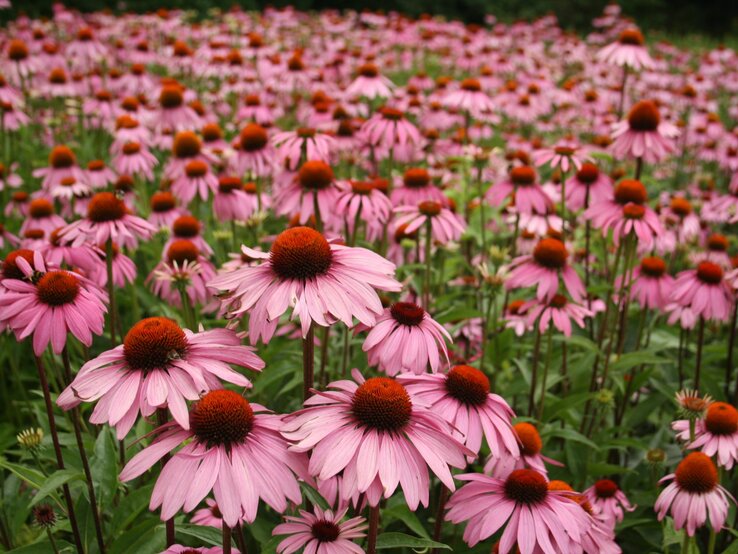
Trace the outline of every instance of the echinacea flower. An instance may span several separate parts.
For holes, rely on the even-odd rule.
[[[0,321],[5,322],[13,331],[19,341],[31,335],[34,353],[39,357],[50,343],[54,353],[60,354],[65,347],[70,331],[83,345],[90,346],[94,335],[102,335],[106,310],[104,303],[105,295],[91,281],[72,271],[48,268],[39,251],[32,253],[32,265],[24,254],[14,257],[14,264],[20,274],[13,278],[4,278],[0,290]],[[2,269],[5,277],[8,257]]]
[[[536,181],[536,172],[532,167],[523,165],[512,168],[506,178],[496,182],[487,190],[485,197],[488,202],[494,206],[500,206],[507,199],[513,196],[516,210],[522,213],[531,213],[546,214],[553,205],[551,200]]]
[[[236,155],[231,158],[230,162],[232,170],[239,176],[247,175],[253,178],[265,177],[271,175],[274,170],[274,163],[275,153],[274,148],[269,142],[269,138],[266,129],[257,123],[248,123],[241,131],[236,144],[237,149]]]
[[[429,171],[424,168],[408,168],[404,173],[400,182],[393,189],[390,194],[391,201],[394,206],[409,205],[414,206],[424,201],[433,201],[447,204],[447,199],[441,189],[433,184]]]
[[[484,471],[496,477],[504,477],[514,470],[530,468],[547,477],[547,469],[545,463],[560,466],[564,465],[559,462],[545,456],[541,453],[543,449],[543,442],[537,429],[533,424],[526,422],[520,422],[513,425],[513,429],[518,440],[520,453],[520,457],[490,455],[485,463]]]
[[[237,317],[249,311],[249,336],[253,345],[260,338],[267,343],[275,332],[280,316],[292,306],[292,318],[300,318],[304,338],[313,323],[327,327],[340,320],[352,328],[354,317],[367,326],[372,326],[383,310],[380,299],[374,289],[396,292],[402,287],[394,278],[395,265],[367,249],[350,247],[328,242],[319,232],[307,227],[294,227],[283,232],[276,238],[269,253],[260,252],[243,246],[241,252],[255,260],[264,260],[259,266],[245,266],[214,278],[207,286],[222,292],[223,302],[229,317]]]
[[[454,434],[471,450],[478,454],[481,447],[483,435],[493,456],[500,458],[506,456],[517,458],[520,454],[518,438],[512,427],[511,419],[516,415],[504,399],[497,394],[490,392],[490,383],[486,375],[478,369],[467,365],[455,365],[447,373],[425,374],[402,374],[396,379],[404,385],[412,397],[421,401],[451,424]]]
[[[616,41],[604,47],[597,53],[596,58],[606,63],[624,67],[629,67],[636,70],[643,69],[649,69],[653,67],[654,63],[650,56],[646,47],[643,35],[639,29],[632,27],[622,30]]]
[[[614,528],[615,524],[623,521],[625,511],[630,512],[634,511],[637,506],[631,505],[625,494],[615,482],[609,479],[600,479],[582,493],[591,504],[598,514]]]
[[[379,109],[375,114],[363,123],[359,131],[359,135],[367,144],[381,149],[385,151],[398,147],[402,149],[416,147],[421,143],[422,136],[419,130],[409,121],[405,117],[404,113],[400,110],[386,106]]]
[[[61,240],[69,243],[73,246],[78,246],[86,242],[91,242],[95,244],[105,244],[109,240],[117,242],[120,246],[129,247],[135,247],[138,243],[138,239],[150,237],[157,229],[142,218],[130,214],[123,200],[111,192],[98,192],[91,198],[87,208],[87,216],[66,226],[60,233]]]
[[[30,229],[37,229],[42,231],[47,235],[58,228],[66,225],[66,221],[62,217],[57,214],[52,201],[44,197],[39,197],[31,200],[28,206],[28,214],[20,229],[21,234]]]
[[[724,271],[719,265],[708,261],[702,261],[696,268],[683,271],[676,276],[669,303],[665,309],[670,312],[668,322],[673,325],[678,320],[683,328],[691,329],[700,318],[710,321],[727,321],[730,317],[735,297],[732,289],[724,278]]]
[[[151,195],[150,202],[151,212],[148,218],[149,222],[156,228],[169,228],[179,216],[183,214],[183,211],[177,207],[177,201],[174,195],[168,191],[158,191]]]
[[[630,284],[630,295],[645,309],[664,310],[670,299],[672,294],[674,279],[667,273],[665,261],[657,256],[649,256],[642,259],[640,264],[633,269],[633,278]]]
[[[430,482],[428,468],[451,490],[455,488],[449,467],[465,468],[466,458],[475,454],[452,437],[448,424],[437,414],[414,402],[403,385],[389,377],[377,377],[366,379],[354,368],[352,375],[354,381],[344,380],[328,384],[328,391],[315,391],[313,396],[305,401],[305,408],[286,417],[282,434],[295,444],[290,449],[297,452],[311,452],[309,473],[321,480],[328,479],[343,471],[343,485],[341,493],[347,501],[356,492],[365,493],[370,506],[377,506],[382,497],[389,498],[400,484],[409,509],[416,510],[419,504],[428,506]]]
[[[139,413],[146,417],[150,416],[159,408],[167,408],[182,429],[191,428],[185,400],[197,400],[202,393],[222,387],[221,380],[245,387],[252,386],[248,379],[231,368],[230,363],[255,371],[260,371],[265,363],[256,355],[251,347],[241,345],[241,340],[233,330],[215,329],[196,333],[179,327],[174,321],[163,317],[154,317],[141,320],[128,331],[122,344],[85,363],[70,385],[60,395],[57,402],[66,411],[83,402],[98,402],[89,420],[95,424],[107,423],[116,428],[118,439],[124,438],[135,422]]]
[[[583,283],[572,266],[567,263],[568,252],[563,242],[554,238],[544,238],[539,241],[532,254],[518,257],[511,263],[511,270],[505,283],[507,289],[523,288],[537,285],[537,300],[551,300],[558,293],[560,277],[572,298],[577,302],[583,301],[586,292]]]
[[[545,333],[551,324],[568,338],[572,333],[572,321],[582,328],[585,324],[585,318],[593,316],[593,312],[584,306],[572,302],[564,295],[557,293],[549,300],[531,302],[524,308],[529,326],[533,327],[537,324],[540,333]]]
[[[738,460],[738,410],[730,404],[723,402],[713,402],[708,405],[703,419],[697,419],[694,423],[694,441],[690,436],[691,421],[687,419],[673,422],[672,427],[677,433],[677,437],[686,443],[687,448],[698,449],[708,456],[715,457],[718,464],[730,471]]]
[[[580,543],[572,542],[569,551],[581,551],[585,554],[620,554],[623,550],[616,544],[614,531],[609,525],[593,508],[587,497],[583,494],[577,494],[568,483],[558,480],[553,480],[548,483],[548,491],[566,491],[572,493],[569,499],[579,505],[586,514],[589,524],[580,537]]]
[[[324,220],[330,216],[335,216],[335,207],[341,192],[337,185],[334,172],[330,165],[320,160],[308,160],[300,166],[299,171],[290,181],[274,194],[273,204],[280,214],[299,213],[299,222],[303,224],[307,223],[311,217],[320,217]]]
[[[364,537],[367,526],[364,517],[355,517],[342,522],[347,512],[347,508],[335,513],[330,510],[323,510],[316,505],[311,512],[299,510],[299,516],[285,516],[286,522],[278,525],[272,531],[272,535],[289,535],[278,544],[276,549],[278,554],[292,554],[301,550],[318,554],[363,554],[364,550],[353,541]]]
[[[126,142],[113,160],[113,165],[118,173],[133,176],[140,176],[143,180],[152,181],[154,178],[154,167],[159,164],[157,158],[149,151],[138,142]]]
[[[44,168],[40,168],[33,171],[33,177],[42,178],[42,188],[46,190],[66,177],[71,177],[78,181],[84,182],[85,173],[77,164],[77,158],[73,151],[68,147],[64,145],[57,145],[51,151],[48,158],[49,166]]]
[[[260,498],[277,512],[284,512],[289,502],[300,505],[302,499],[299,485],[293,472],[304,475],[305,457],[288,450],[288,443],[279,434],[282,425],[281,416],[268,413],[264,407],[251,403],[238,393],[228,390],[213,390],[204,395],[194,406],[189,414],[190,430],[183,428],[175,422],[159,427],[157,439],[130,460],[119,476],[122,482],[133,480],[142,474],[173,449],[186,442],[165,464],[158,477],[152,493],[149,508],[153,510],[161,506],[161,520],[169,520],[182,508],[186,513],[198,506],[208,493],[212,490],[225,524],[232,528],[242,519],[250,523],[255,521]]]
[[[660,483],[670,482],[660,494],[654,506],[660,522],[669,511],[673,519],[674,527],[677,531],[685,528],[688,535],[693,537],[698,528],[704,526],[709,518],[711,529],[716,532],[721,530],[728,516],[730,494],[719,484],[717,468],[709,456],[700,452],[692,452],[681,461],[674,472],[661,479]]]
[[[312,128],[298,128],[294,131],[286,131],[275,134],[271,139],[276,148],[278,158],[288,170],[293,171],[297,169],[301,163],[310,160],[319,160],[327,164],[331,163],[336,146],[336,140],[327,134],[319,132]]]
[[[559,168],[562,172],[567,173],[572,166],[578,172],[584,163],[590,160],[586,150],[576,141],[569,139],[565,139],[558,142],[553,146],[549,148],[543,148],[533,153],[533,160],[536,166],[550,165],[551,168]]]
[[[447,107],[467,113],[476,118],[481,117],[488,113],[493,111],[495,107],[493,100],[482,90],[482,86],[478,78],[465,78],[459,84],[459,88],[448,93],[442,99],[442,104]]]
[[[182,306],[182,291],[186,294],[191,306],[206,304],[212,296],[207,284],[216,274],[216,270],[212,263],[203,255],[195,243],[187,239],[177,239],[166,245],[164,259],[157,264],[145,282],[152,283],[153,292],[168,303],[178,307]]]
[[[363,351],[367,353],[369,364],[392,376],[405,372],[420,374],[425,373],[430,365],[430,371],[435,373],[449,364],[448,353],[445,341],[452,341],[451,337],[446,329],[434,320],[422,307],[410,302],[398,302],[383,311],[369,331],[362,347]],[[366,326],[357,326],[357,332],[365,330]]]
[[[190,521],[194,524],[204,526],[208,526],[222,529],[223,521],[223,517],[217,504],[212,498],[205,498],[206,506],[195,511]]]
[[[612,182],[609,176],[598,168],[594,163],[584,162],[571,179],[567,179],[566,186],[565,197],[567,208],[574,211],[588,208],[589,206],[611,198],[613,193],[612,186]]]
[[[614,126],[612,133],[613,141],[611,147],[614,158],[621,159],[628,157],[639,158],[646,162],[655,163],[663,159],[675,149],[674,139],[680,132],[673,124],[662,120],[657,104],[650,100],[642,100],[633,106],[629,112],[627,118]]]
[[[388,197],[376,187],[374,181],[352,181],[342,191],[336,201],[335,211],[342,214],[351,233],[355,233],[355,223],[364,221],[369,225],[380,226],[387,223],[390,218],[392,210],[392,204]]]
[[[501,479],[480,474],[463,474],[455,478],[468,482],[451,496],[447,504],[446,520],[457,524],[468,520],[463,537],[465,542],[471,547],[502,529],[499,547],[500,554],[512,553],[516,544],[521,554],[532,554],[536,552],[571,552],[570,542],[580,547],[582,535],[589,529],[590,523],[585,512],[570,498],[574,495],[570,491],[549,490],[547,480],[543,475],[532,469],[520,469],[512,472],[506,477]]]
[[[394,85],[389,79],[381,74],[378,67],[372,63],[366,63],[358,67],[357,76],[348,86],[344,91],[345,97],[363,97],[372,100],[376,98],[388,98],[392,96]]]
[[[399,214],[395,222],[397,226],[406,225],[405,232],[409,234],[422,229],[429,225],[432,240],[444,245],[452,241],[458,241],[466,229],[466,224],[461,217],[447,208],[440,202],[432,200],[425,200],[414,206],[403,205],[394,209],[395,213]]]

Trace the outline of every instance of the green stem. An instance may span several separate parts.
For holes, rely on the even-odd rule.
[[[114,253],[112,237],[109,237],[106,243],[106,260],[107,282],[107,286],[109,298],[109,305],[110,309],[109,314],[110,336],[111,344],[113,347],[117,346],[116,336],[117,314],[117,308],[115,300],[115,294],[113,276],[113,261]]]
[[[543,415],[546,390],[547,377],[551,361],[553,348],[552,347],[553,324],[549,323],[547,342],[547,347],[546,358],[541,383],[541,392],[538,413],[538,421],[542,421]]]
[[[314,325],[311,323],[306,337],[302,339],[303,349],[303,400],[307,400],[312,395],[311,390],[314,385]]]
[[[432,235],[432,227],[430,218],[428,218],[425,223],[426,229],[425,254],[425,276],[423,302],[423,306],[426,311],[429,311],[430,304],[431,276],[431,257]]]

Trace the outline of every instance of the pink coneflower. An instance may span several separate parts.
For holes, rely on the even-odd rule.
[[[612,200],[606,200],[591,204],[584,217],[592,220],[593,224],[605,235],[612,229],[614,242],[617,245],[632,232],[638,241],[638,245],[641,250],[650,250],[654,242],[655,237],[663,233],[663,228],[656,214],[647,204],[648,195],[645,187],[641,181],[633,179],[622,179],[615,188]]]
[[[483,435],[493,456],[500,458],[506,456],[517,458],[520,454],[517,436],[512,427],[511,420],[515,415],[512,409],[502,397],[490,392],[490,383],[486,375],[478,369],[467,365],[458,365],[451,368],[448,373],[414,375],[406,374],[398,376],[398,381],[406,387],[412,398],[416,398],[451,424],[454,435],[476,454],[480,451]]]
[[[615,65],[629,67],[633,69],[649,69],[653,67],[654,63],[650,56],[646,47],[643,35],[637,28],[630,27],[622,31],[616,41],[603,48],[597,53],[596,58],[601,61]]]
[[[650,256],[642,259],[639,265],[633,269],[630,294],[644,309],[664,310],[671,297],[674,280],[667,272],[664,260],[655,256]]]
[[[405,172],[399,185],[394,187],[390,196],[393,205],[397,206],[404,205],[409,205],[413,206],[417,205],[421,202],[428,200],[442,203],[444,206],[448,202],[442,190],[433,184],[429,171],[424,168],[409,168]]]
[[[29,201],[28,211],[28,215],[21,226],[20,231],[21,234],[30,229],[35,229],[42,230],[46,234],[50,233],[60,227],[66,225],[66,221],[60,216],[55,213],[54,204],[48,199],[43,197],[39,197]]]
[[[103,300],[105,295],[88,280],[72,271],[49,269],[39,251],[33,252],[33,264],[20,254],[14,260],[15,267],[22,274],[22,278],[4,278],[0,292],[0,305],[2,318],[13,331],[19,341],[31,335],[35,354],[40,357],[50,343],[54,353],[60,354],[66,345],[68,333],[72,333],[83,345],[90,346],[94,335],[102,335],[106,310]],[[6,260],[3,269],[3,276],[7,277],[5,269]]]
[[[389,498],[400,484],[409,508],[414,511],[419,505],[428,506],[429,484],[428,467],[451,490],[455,489],[449,466],[461,468],[466,466],[465,456],[474,456],[473,452],[452,437],[447,423],[438,415],[412,401],[406,389],[396,380],[386,377],[377,377],[366,379],[356,369],[351,372],[356,382],[345,380],[329,384],[329,392],[315,391],[313,396],[305,401],[306,408],[286,417],[282,434],[295,445],[290,449],[299,452],[311,452],[309,470],[311,474],[324,481],[343,471],[343,485],[341,493],[346,501],[356,492],[365,493],[369,506],[377,506],[382,497]]]
[[[533,327],[537,324],[540,333],[545,333],[551,324],[567,337],[571,336],[572,330],[572,321],[577,324],[580,328],[584,328],[585,318],[593,316],[593,312],[585,307],[572,302],[565,296],[561,294],[555,294],[552,298],[543,302],[532,301],[524,309],[529,327]]]
[[[613,191],[611,178],[594,164],[589,162],[584,162],[571,179],[567,179],[566,186],[565,196],[567,207],[571,210],[576,211],[612,198]]]
[[[84,180],[92,189],[102,189],[114,183],[118,177],[114,171],[105,165],[104,160],[93,160],[88,162]]]
[[[236,115],[237,122],[249,121],[263,125],[273,125],[275,117],[270,107],[264,104],[258,94],[247,94],[243,100],[243,104],[239,109]]]
[[[364,517],[355,517],[342,522],[347,512],[347,508],[335,513],[330,510],[323,510],[316,505],[311,512],[299,509],[299,516],[285,516],[286,523],[279,524],[272,530],[272,535],[290,535],[277,545],[276,550],[278,554],[292,554],[304,548],[304,552],[310,552],[316,554],[363,554],[364,550],[352,541],[364,537],[367,526]]]
[[[719,484],[717,468],[708,456],[700,452],[692,452],[681,461],[674,472],[661,479],[660,483],[672,481],[660,494],[654,506],[659,522],[670,512],[673,519],[674,527],[677,531],[685,528],[688,535],[693,536],[698,528],[704,526],[709,516],[712,531],[718,532],[722,529],[728,514],[730,494]]]
[[[372,63],[366,63],[358,67],[356,80],[355,78],[343,92],[347,98],[356,97],[362,97],[373,100],[379,97],[388,98],[392,96],[392,92],[394,85],[388,78],[380,74],[378,67]]]
[[[260,252],[243,246],[242,252],[253,259],[265,261],[261,265],[244,267],[215,278],[207,285],[224,293],[223,301],[229,316],[234,318],[249,311],[249,336],[252,344],[261,339],[267,343],[274,334],[280,316],[292,306],[292,318],[299,317],[304,337],[313,323],[326,327],[340,320],[352,328],[354,317],[367,326],[372,326],[383,310],[380,299],[374,289],[396,292],[402,287],[394,278],[395,265],[367,249],[348,247],[328,242],[319,232],[307,227],[293,227],[277,236],[269,253]]]
[[[584,163],[590,161],[587,151],[576,141],[569,139],[565,139],[556,143],[553,147],[540,149],[534,152],[532,157],[536,166],[549,165],[553,168],[560,168],[562,172],[567,173],[572,166],[578,172]]]
[[[16,246],[20,243],[20,239],[6,229],[3,223],[0,223],[0,249],[5,249],[6,243],[12,246]]]
[[[286,131],[275,134],[271,140],[277,151],[277,155],[282,165],[290,171],[294,171],[304,162],[310,160],[318,160],[330,165],[337,146],[335,139],[328,135],[317,131],[312,128],[298,128],[294,131]]]
[[[446,519],[457,524],[469,520],[463,535],[464,540],[470,547],[494,534],[504,526],[499,545],[499,552],[507,554],[514,551],[516,544],[522,554],[531,554],[535,552],[571,552],[570,542],[581,548],[582,535],[588,530],[590,524],[587,515],[576,502],[572,501],[572,493],[568,491],[549,490],[547,480],[543,475],[532,469],[521,469],[511,472],[506,478],[497,478],[479,474],[460,474],[457,479],[469,482],[450,497],[447,507]]]
[[[550,300],[558,293],[560,277],[572,298],[577,302],[581,302],[585,297],[586,292],[583,283],[572,266],[567,263],[568,252],[563,242],[554,238],[544,238],[539,241],[532,254],[521,256],[512,261],[510,273],[505,283],[507,289],[523,288],[537,285],[537,299],[542,300]]]
[[[236,154],[231,158],[230,163],[232,170],[239,176],[247,175],[254,178],[271,176],[275,169],[275,149],[269,142],[269,138],[266,129],[257,123],[248,123],[241,131],[236,143]]]
[[[96,39],[92,30],[88,27],[83,27],[77,31],[75,38],[66,46],[65,54],[69,57],[73,65],[82,67],[86,69],[109,55],[107,47]]]
[[[206,201],[210,194],[216,192],[218,185],[218,178],[212,173],[208,163],[199,159],[193,159],[185,165],[183,173],[175,179],[171,184],[171,192],[185,204],[188,204],[197,195],[202,201]]]
[[[74,177],[67,177],[51,187],[50,192],[52,198],[61,200],[67,202],[69,202],[76,198],[89,196],[91,193],[91,188],[85,183],[77,181]]]
[[[190,521],[194,524],[204,526],[208,526],[222,529],[223,522],[222,515],[216,502],[213,499],[205,498],[206,507],[196,510]]]
[[[293,471],[301,475],[306,462],[304,456],[288,451],[288,444],[280,435],[279,431],[282,427],[281,416],[270,414],[261,406],[252,404],[235,392],[227,390],[215,390],[206,394],[195,404],[190,413],[188,430],[175,423],[160,427],[160,434],[149,446],[133,457],[120,474],[121,481],[129,481],[138,477],[175,447],[188,440],[187,444],[171,457],[160,473],[153,491],[149,507],[153,510],[161,506],[161,520],[171,519],[181,508],[188,512],[194,509],[212,489],[226,526],[233,527],[242,519],[250,523],[255,520],[260,498],[276,511],[282,513],[287,509],[288,503],[300,504],[302,499],[299,485]]]
[[[497,477],[505,478],[511,471],[518,469],[531,468],[545,476],[547,475],[546,463],[558,466],[564,465],[541,454],[543,447],[542,440],[536,427],[532,424],[525,422],[519,422],[512,426],[519,441],[520,457],[516,458],[509,456],[497,457],[491,454],[485,463],[484,471]]]
[[[213,201],[213,210],[218,219],[224,221],[246,221],[259,210],[259,192],[254,182],[243,183],[240,178],[233,176],[223,176],[219,178],[218,190]],[[270,205],[270,196],[261,194],[261,209],[266,210]]]
[[[425,200],[414,206],[399,206],[394,210],[398,215],[395,222],[397,226],[406,225],[405,232],[412,233],[430,224],[432,240],[444,245],[452,241],[459,241],[467,226],[461,217],[445,207],[439,202],[430,200]]]
[[[406,119],[402,111],[389,107],[382,107],[375,114],[362,124],[359,134],[363,141],[372,146],[388,151],[394,147],[407,148],[418,147],[422,141],[422,136],[419,130],[410,122]]]
[[[392,210],[392,203],[386,195],[377,188],[374,181],[352,181],[343,189],[337,199],[335,209],[337,213],[341,214],[346,222],[351,233],[356,233],[355,222],[363,222],[371,226],[381,226],[387,223],[390,218]]]
[[[133,260],[121,252],[117,244],[112,243],[112,270],[113,282],[116,287],[122,288],[128,283],[134,283],[136,278],[137,270],[136,266]],[[105,257],[107,244],[98,245],[96,259],[96,263],[89,271],[89,278],[101,287],[106,287],[108,277]],[[87,245],[83,245],[77,249],[83,249]],[[66,247],[70,249],[74,249],[74,247]]]
[[[303,163],[296,175],[274,195],[274,204],[279,214],[288,214],[299,213],[299,223],[304,224],[308,222],[310,218],[320,216],[324,219],[335,214],[335,207],[340,194],[340,190],[336,183],[334,172],[330,165],[320,160],[310,160]],[[319,214],[314,213],[316,202]]]
[[[0,162],[0,191],[19,187],[23,184],[23,180],[17,173],[19,163],[15,162],[7,166]]]
[[[734,299],[734,293],[731,287],[724,278],[724,271],[720,266],[712,262],[703,261],[696,268],[683,271],[676,276],[669,304],[665,308],[671,313],[668,320],[670,325],[679,320],[683,328],[691,329],[700,318],[707,320],[724,321],[728,320],[732,311]]]
[[[624,511],[631,512],[635,510],[636,506],[630,504],[629,500],[624,493],[615,482],[609,479],[602,479],[597,481],[590,487],[583,492],[584,497],[589,501],[600,516],[613,528],[618,523],[622,522],[624,518]]]
[[[703,419],[696,419],[694,427],[694,441],[691,440],[690,420],[677,420],[671,426],[677,433],[678,438],[687,443],[687,447],[691,449],[699,449],[706,455],[711,457],[715,456],[718,464],[728,470],[732,469],[738,459],[738,411],[731,405],[724,402],[713,402],[707,408]]]
[[[582,551],[587,554],[621,554],[622,551],[615,541],[615,534],[612,528],[602,518],[600,514],[596,513],[589,501],[583,494],[577,494],[569,484],[559,480],[553,480],[548,483],[548,491],[566,491],[572,493],[570,500],[580,506],[585,513],[589,522],[588,526],[581,536],[580,545],[572,541],[569,551]]]
[[[182,306],[181,290],[185,291],[192,306],[205,304],[213,297],[207,284],[217,273],[215,267],[203,256],[195,243],[188,239],[175,239],[166,245],[164,259],[157,264],[147,279],[146,283],[152,283],[152,289],[155,294],[169,303],[178,307]]]
[[[694,211],[691,202],[682,196],[675,196],[671,198],[668,206],[661,211],[661,217],[670,223],[673,223],[677,236],[678,242],[686,242],[691,241],[699,235],[702,231],[700,218]]]
[[[73,151],[68,147],[64,145],[59,145],[54,147],[50,153],[48,158],[49,166],[44,168],[37,169],[33,171],[33,177],[42,178],[42,187],[47,190],[52,186],[56,184],[66,177],[72,177],[79,181],[84,182],[85,175],[83,171],[77,164],[77,158]]]
[[[136,176],[140,176],[147,181],[151,181],[155,178],[153,169],[158,163],[156,157],[138,142],[126,142],[122,147],[119,152],[113,160],[113,164],[117,172],[121,174]]]
[[[393,377],[402,372],[411,372],[417,374],[425,373],[430,365],[430,370],[434,373],[446,367],[449,362],[445,340],[452,341],[451,337],[444,327],[436,322],[423,308],[411,302],[398,302],[385,309],[367,335],[362,348],[367,354],[369,364]],[[365,330],[366,326],[358,326],[357,331]]]
[[[442,104],[447,107],[456,110],[467,113],[476,118],[482,117],[486,114],[493,111],[495,107],[493,100],[482,90],[482,86],[479,80],[475,78],[466,78],[461,81],[458,89],[452,91],[442,97]]]
[[[69,243],[73,246],[78,246],[86,242],[92,242],[96,244],[104,244],[110,239],[125,247],[136,247],[139,238],[149,238],[156,230],[151,224],[141,218],[129,213],[124,201],[111,192],[101,192],[95,194],[88,203],[87,217],[69,224],[62,230],[61,235],[62,240]]]
[[[175,220],[183,214],[183,210],[177,207],[177,203],[176,199],[172,193],[168,191],[158,191],[151,195],[150,202],[151,212],[148,219],[151,224],[160,229],[171,227]]]
[[[223,554],[223,548],[218,546],[210,547],[194,547],[175,544],[160,553],[161,554]],[[239,550],[235,548],[231,549],[232,554],[239,554]]]
[[[196,112],[184,102],[184,87],[177,83],[165,84],[161,89],[159,95],[159,108],[155,113],[152,120],[156,129],[162,130],[166,129],[175,130],[196,129],[201,127],[201,122],[200,118]]]
[[[233,330],[217,329],[195,333],[181,328],[171,319],[160,317],[152,317],[140,321],[129,330],[122,344],[85,363],[73,381],[59,396],[58,405],[67,410],[83,402],[98,402],[89,420],[96,424],[108,423],[116,428],[118,439],[124,439],[140,413],[147,418],[159,408],[168,408],[176,422],[184,429],[191,428],[185,400],[197,400],[203,392],[221,388],[221,380],[245,387],[252,387],[248,379],[231,368],[229,363],[259,372],[265,364],[254,352],[252,347],[241,345],[241,340]]]
[[[522,213],[533,213],[546,214],[552,206],[552,201],[536,181],[536,172],[532,167],[523,165],[514,167],[509,172],[507,178],[493,184],[486,192],[486,198],[489,203],[495,206],[501,206],[504,201],[514,194],[515,208]]]
[[[628,157],[639,158],[646,162],[655,163],[663,159],[675,149],[673,138],[679,135],[679,130],[672,124],[662,120],[658,107],[653,101],[643,100],[634,105],[631,109],[626,119],[616,124],[613,129],[612,136],[614,140],[611,146],[614,157],[620,159]]]

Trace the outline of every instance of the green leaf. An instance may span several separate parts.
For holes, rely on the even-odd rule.
[[[112,429],[108,428],[103,428],[95,441],[94,454],[91,458],[90,467],[98,498],[98,503],[103,506],[114,497],[118,484],[117,453],[117,446],[112,434]]]
[[[422,549],[442,549],[451,550],[451,547],[445,544],[434,541],[430,539],[418,537],[396,532],[381,533],[377,538],[376,550],[385,549],[407,548]]]
[[[153,487],[153,484],[132,490],[125,496],[121,500],[117,508],[113,510],[113,514],[110,526],[115,537],[121,533],[129,526],[135,522],[141,513],[145,512],[148,508],[149,501]]]
[[[110,547],[109,554],[157,554],[165,549],[166,540],[165,533],[160,520],[156,518],[147,521],[133,528],[114,541]]]
[[[606,476],[612,474],[624,474],[633,471],[629,468],[617,465],[604,463],[595,462],[587,464],[587,473],[591,476]]]
[[[628,370],[641,365],[653,365],[658,364],[671,363],[672,360],[657,355],[650,351],[638,351],[625,353],[615,362],[611,366],[611,371],[616,372],[620,372]]]
[[[304,496],[309,500],[312,504],[317,505],[324,510],[330,509],[328,502],[322,496],[319,492],[309,485],[301,481],[300,485],[303,491]]]
[[[53,551],[51,544],[47,539],[43,541],[22,546],[9,551],[8,554],[48,554]],[[56,541],[56,545],[60,553],[73,552],[75,548],[74,546],[64,541],[57,538]]]
[[[391,507],[385,508],[382,513],[383,517],[395,518],[401,521],[412,531],[417,535],[429,539],[430,535],[414,512],[410,511],[406,504],[402,503]]]
[[[442,324],[447,323],[453,323],[463,321],[474,318],[480,317],[483,315],[479,310],[472,308],[458,307],[460,308],[455,308],[440,314],[435,318],[437,322]]]
[[[556,429],[548,430],[544,433],[545,437],[556,437],[572,441],[581,443],[595,450],[600,450],[600,446],[575,430],[568,428]]]
[[[0,456],[0,467],[7,469],[29,485],[36,489],[40,489],[43,483],[46,478],[40,471],[9,462],[4,458]]]
[[[83,481],[85,478],[83,473],[77,470],[71,469],[62,469],[64,470],[59,470],[49,476],[45,481],[31,501],[30,506],[34,506],[62,486],[72,481],[81,480]]]
[[[201,526],[188,524],[177,525],[176,530],[177,534],[181,534],[193,537],[197,539],[205,544],[213,546],[222,546],[222,531],[212,527]]]

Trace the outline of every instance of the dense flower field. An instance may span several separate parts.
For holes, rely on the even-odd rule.
[[[484,26],[370,13],[213,12],[204,21],[176,11],[143,15],[81,14],[58,5],[49,20],[16,19],[0,32],[0,250],[0,448],[0,549],[20,553],[340,553],[436,551],[539,554],[643,552],[738,553],[734,492],[738,489],[738,386],[734,365],[738,279],[735,232],[738,214],[738,55],[732,50],[693,51],[650,41],[612,5],[582,38],[565,33],[553,17],[507,25],[489,16]]]

